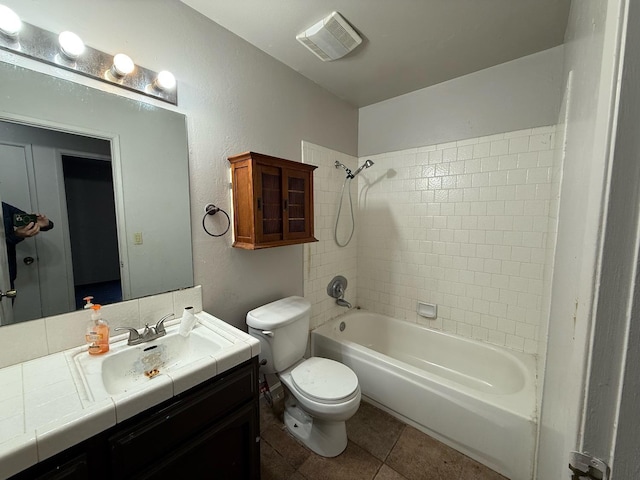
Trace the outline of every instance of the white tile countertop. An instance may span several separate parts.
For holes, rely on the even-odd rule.
[[[139,387],[114,395],[89,390],[74,363],[78,355],[87,355],[85,345],[0,369],[0,478],[11,476],[31,466],[103,431],[206,380],[226,371],[259,354],[261,346],[256,338],[205,312],[198,312],[196,328],[208,328],[224,339],[226,347],[197,361],[166,373],[161,373]],[[128,334],[111,337],[110,351],[125,348]],[[167,331],[178,328],[180,319],[165,322]]]

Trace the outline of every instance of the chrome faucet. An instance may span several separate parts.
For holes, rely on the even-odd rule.
[[[343,307],[347,307],[347,308],[351,309],[352,307],[351,303],[347,301],[342,298],[338,298],[337,300],[336,298],[336,304]]]
[[[349,302],[344,299],[345,292],[347,285],[347,280],[345,277],[338,275],[332,279],[327,288],[327,294],[332,297],[336,299],[336,304],[343,307],[352,308],[352,306]]]
[[[165,335],[166,331],[164,325],[164,321],[169,318],[174,316],[174,314],[170,313],[161,318],[155,325],[150,327],[148,323],[146,324],[142,333],[139,333],[137,329],[130,327],[120,327],[114,328],[114,331],[121,330],[129,330],[129,335],[127,345],[136,345],[154,340]]]
[[[352,308],[352,306],[349,302],[344,299],[345,292],[343,287],[339,285],[336,289],[338,296],[336,300],[337,305],[342,307],[346,307],[350,309]]]

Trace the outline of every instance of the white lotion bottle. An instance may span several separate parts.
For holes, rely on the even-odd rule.
[[[196,322],[196,318],[193,312],[193,307],[189,306],[184,309],[179,328],[179,334],[184,337],[188,337]]]

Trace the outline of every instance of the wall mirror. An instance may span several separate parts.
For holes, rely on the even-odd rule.
[[[54,223],[53,229],[21,242],[16,250],[17,276],[15,280],[16,300],[3,300],[0,321],[2,325],[68,312],[81,307],[83,296],[92,295],[94,303],[106,304],[193,286],[187,137],[184,115],[148,104],[5,63],[0,64],[0,198],[24,211],[45,213]],[[4,250],[1,256],[0,290],[10,289],[7,259]]]

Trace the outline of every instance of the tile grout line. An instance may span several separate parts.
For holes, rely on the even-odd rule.
[[[407,424],[404,424],[397,437],[395,441],[389,450],[389,451],[385,457],[380,468],[381,470],[382,466],[386,466],[393,471],[401,475],[403,474],[401,474],[391,467],[386,463],[389,457],[403,434],[407,427]],[[375,480],[375,475],[374,478]]]
[[[391,447],[383,462],[383,463],[387,464],[386,463],[391,453],[397,444],[407,427],[407,424],[403,424],[402,428],[395,441]]]

